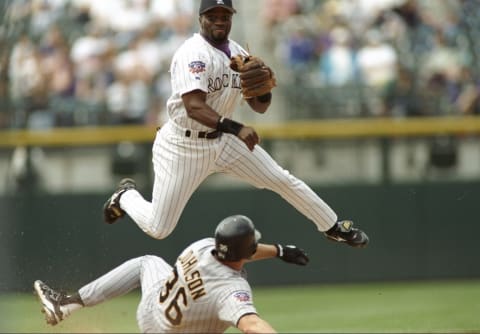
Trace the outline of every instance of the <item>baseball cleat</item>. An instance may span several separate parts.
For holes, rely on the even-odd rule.
[[[125,211],[121,209],[119,200],[122,194],[131,189],[136,189],[136,184],[134,180],[129,178],[125,178],[120,181],[117,190],[113,194],[106,202],[103,207],[104,221],[108,224],[114,224],[117,220],[125,215]]]
[[[47,324],[56,325],[66,317],[63,313],[60,308],[62,300],[66,298],[65,295],[52,289],[40,280],[34,281],[34,288],[35,292],[39,299],[42,305],[42,311],[45,315],[46,320]]]
[[[369,239],[366,233],[359,229],[353,227],[353,222],[349,220],[346,220],[338,222],[329,230],[324,233],[326,237],[330,240],[338,242],[342,242],[347,244],[353,247],[359,248],[363,248],[367,246]]]

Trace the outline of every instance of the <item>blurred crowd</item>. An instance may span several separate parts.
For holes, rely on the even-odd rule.
[[[45,128],[56,126],[157,123],[169,92],[168,66],[174,51],[185,38],[191,34],[196,3],[191,0],[16,0],[6,2],[0,33],[0,100],[3,104],[0,110],[0,126],[19,128]]]
[[[297,105],[303,105],[308,111],[307,117],[358,115],[363,116],[389,115],[394,116],[410,116],[454,114],[479,114],[480,108],[480,1],[473,0],[264,0],[263,16],[268,32],[268,42],[280,63],[285,65],[287,72],[283,77],[292,79],[283,91]]]
[[[278,66],[281,78],[279,88],[289,101],[295,101],[293,117],[327,117],[391,115],[398,116],[480,113],[480,0],[262,0],[263,11],[259,21],[265,25],[267,48],[274,51],[273,57],[283,66]],[[0,29],[0,128],[45,128],[56,126],[134,124],[159,123],[164,114],[165,102],[170,92],[168,68],[173,51],[195,30],[197,0],[4,0]]]

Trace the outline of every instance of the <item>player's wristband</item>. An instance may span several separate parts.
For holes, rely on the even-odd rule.
[[[224,117],[222,116],[218,120],[216,129],[221,132],[233,134],[237,136],[243,127],[244,125],[240,123]]]
[[[262,103],[267,103],[271,101],[272,97],[272,94],[273,93],[269,92],[265,94],[257,97],[257,100]]]
[[[279,244],[277,244],[273,245],[276,247],[277,251],[277,257],[281,258],[283,255],[283,247]]]

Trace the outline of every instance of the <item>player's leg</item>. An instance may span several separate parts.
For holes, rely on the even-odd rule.
[[[103,214],[105,223],[112,224],[118,221],[118,219],[123,217],[127,213],[121,209],[120,204],[120,199],[125,192],[129,190],[136,189],[136,184],[134,180],[129,178],[125,178],[120,181],[118,186],[114,193],[111,196],[105,203],[103,207]]]
[[[63,320],[73,312],[85,306],[93,306],[110,299],[123,295],[140,286],[142,263],[145,257],[139,257],[128,261],[124,263],[80,289],[76,293],[69,295],[56,291],[41,281],[37,280],[34,284],[35,291],[41,303],[46,317],[47,323],[54,325]]]
[[[84,304],[78,293],[72,295],[68,295],[53,289],[40,280],[36,280],[33,285],[34,291],[42,305],[42,311],[45,315],[47,324],[53,325],[57,324],[68,316],[75,310],[82,308]]]
[[[249,151],[245,144],[235,137],[231,137],[230,141],[222,153],[221,157],[225,164],[226,168],[225,172],[229,174],[240,178],[248,182],[258,188],[265,188],[273,191],[279,194],[299,211],[315,223],[320,231],[325,231],[332,227],[337,220],[337,215],[314,191],[303,182],[279,166],[264,149],[257,145],[253,152]]]
[[[137,191],[129,191],[124,194],[120,200],[121,206],[142,230],[151,237],[158,239],[164,239],[173,231],[188,201],[201,182],[206,178],[207,174],[203,171],[196,172],[193,168],[189,170],[187,168],[191,161],[180,160],[169,162],[165,161],[161,161],[162,157],[156,154],[157,161],[154,162],[155,170],[155,179],[152,194],[152,202],[145,200],[141,194]]]
[[[79,289],[79,294],[83,301],[85,306],[93,306],[103,302],[125,294],[141,286],[141,275],[142,265],[146,257],[142,256],[127,261],[95,280]]]
[[[158,134],[161,138],[155,141],[153,151],[153,165],[155,175],[151,202],[146,200],[136,189],[131,189],[124,192],[119,200],[120,207],[128,214],[143,231],[152,237],[158,239],[166,238],[174,229],[188,201],[193,193],[210,173],[210,144],[206,141],[187,141],[183,138],[177,142],[172,134],[167,130]]]
[[[142,256],[142,265],[140,274],[142,297],[148,295],[154,288],[156,286],[163,284],[166,279],[171,275],[173,267],[161,258],[157,256],[150,255]]]
[[[259,188],[265,188],[276,192],[310,220],[315,223],[319,231],[326,232],[327,237],[333,240],[347,243],[355,247],[361,247],[368,243],[368,237],[360,230],[352,228],[352,222],[337,224],[337,214],[304,182],[300,180],[278,165],[268,153],[264,149],[257,145],[252,153],[236,136],[231,138],[222,155],[222,160],[227,162],[225,172],[240,178]],[[330,233],[335,236],[330,238]]]
[[[141,276],[142,297],[137,309],[137,322],[142,333],[151,332],[163,332],[155,320],[158,312],[158,300],[161,289],[165,281],[172,274],[172,266],[162,259],[156,256],[145,256],[142,267]]]
[[[154,238],[159,239],[163,239],[170,235],[176,226],[188,200],[198,186],[193,187],[192,183],[182,183],[178,180],[171,178],[165,178],[164,175],[156,175],[154,188],[152,202],[145,200],[139,192],[135,191],[129,191],[122,196],[121,203],[122,209],[124,209],[132,219],[145,233]]]

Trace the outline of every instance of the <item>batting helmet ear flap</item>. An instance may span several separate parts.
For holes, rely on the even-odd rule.
[[[227,261],[237,261],[250,258],[256,251],[259,239],[261,238],[261,233],[255,229],[253,222],[248,217],[241,215],[234,215],[226,218],[219,223],[215,231],[215,245],[217,256],[219,259]]]

